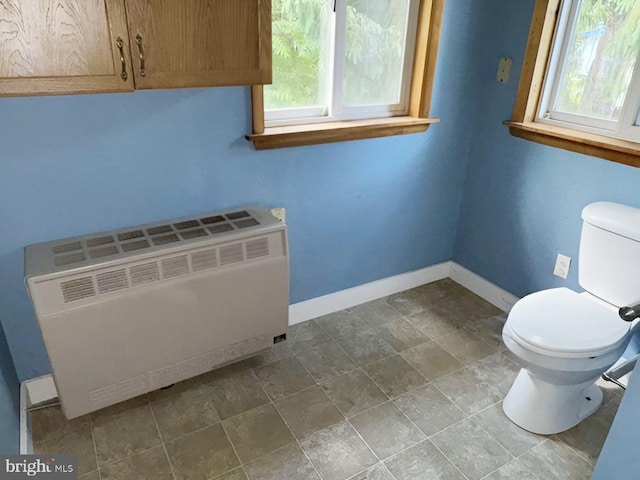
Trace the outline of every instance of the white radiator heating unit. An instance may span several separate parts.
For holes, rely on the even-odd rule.
[[[28,246],[25,250],[25,274],[27,286],[43,336],[63,410],[67,418],[73,418],[200,374],[257,352],[285,339],[288,326],[289,283],[286,226],[262,207],[237,209]]]

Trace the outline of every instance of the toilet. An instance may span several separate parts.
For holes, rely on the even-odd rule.
[[[503,341],[522,367],[503,402],[504,413],[515,424],[530,432],[546,435],[562,432],[574,426],[595,412],[601,406],[603,395],[595,381],[621,357],[629,342],[632,323],[622,320],[618,313],[620,307],[640,303],[640,210],[611,202],[598,202],[586,206],[582,213],[583,222],[578,263],[579,284],[585,291],[581,293],[565,288],[548,289],[531,294],[518,301],[511,310],[502,332]]]

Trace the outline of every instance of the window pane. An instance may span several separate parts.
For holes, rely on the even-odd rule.
[[[273,84],[264,87],[265,110],[284,108],[292,108],[322,106],[326,106],[326,61],[328,52],[327,23],[327,0],[273,0],[272,13]]]
[[[613,120],[618,120],[626,96],[640,48],[640,30],[637,23],[640,18],[640,3],[636,0],[581,0],[573,36],[569,42],[564,70],[559,86],[555,110],[563,112]]]
[[[344,104],[351,106],[397,104],[400,100],[409,0],[347,0],[345,59],[343,86]]]

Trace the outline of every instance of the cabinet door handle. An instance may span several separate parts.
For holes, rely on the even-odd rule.
[[[121,66],[122,70],[120,75],[122,80],[125,81],[128,79],[128,74],[126,68],[126,63],[124,53],[124,43],[121,37],[118,37],[116,43],[120,53]]]
[[[144,77],[146,74],[145,63],[144,52],[142,42],[142,38],[140,34],[136,34],[136,43],[138,47],[140,63],[140,75]]]

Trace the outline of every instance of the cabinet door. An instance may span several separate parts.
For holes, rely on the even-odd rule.
[[[0,96],[128,91],[133,90],[133,86],[124,0],[0,0]]]
[[[271,0],[126,0],[127,14],[133,59],[136,88],[169,88],[271,83]]]

